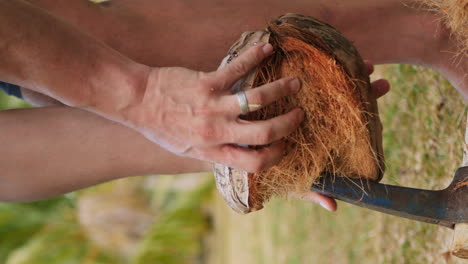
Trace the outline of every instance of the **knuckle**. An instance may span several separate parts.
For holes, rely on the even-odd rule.
[[[226,160],[227,157],[228,160],[232,160],[234,155],[234,150],[232,146],[229,145],[225,145],[221,147],[221,151],[223,154]]]
[[[199,79],[199,86],[202,91],[212,92],[213,91],[217,90],[219,85],[218,84],[216,78],[214,78],[212,74],[208,73],[201,73]]]
[[[197,129],[197,133],[199,138],[202,143],[212,143],[219,140],[219,134],[216,127],[214,125],[207,123],[202,125]]]
[[[294,111],[294,110],[290,112],[285,114],[280,117],[283,123],[284,121],[285,123],[289,129],[287,130],[291,131],[289,133],[293,132],[301,123],[304,117],[303,115],[304,115],[302,111]]]
[[[221,117],[221,116],[224,111],[225,110],[221,107],[225,104],[226,99],[222,97],[215,97],[211,98],[207,98],[206,100],[200,100],[201,106],[198,106],[198,109],[196,114],[205,119],[204,120],[203,126],[212,126],[217,123],[214,123],[214,119]]]
[[[255,50],[254,48],[253,51],[253,57],[257,63],[258,63],[264,59],[264,54],[263,49],[262,51],[263,46],[256,46]]]
[[[244,61],[238,61],[240,62],[231,65],[231,72],[236,75],[239,76],[246,74],[249,70],[248,67]]]
[[[286,81],[284,80],[278,80],[268,84],[264,87],[269,90],[270,94],[271,94],[276,98],[282,97],[283,96],[289,93],[289,87]]]
[[[266,165],[266,161],[264,157],[265,156],[259,155],[258,154],[256,160],[252,162],[249,168],[248,168],[250,172],[255,173],[261,172],[261,171],[265,169]]]
[[[264,93],[260,91],[253,92],[250,99],[252,103],[257,104],[263,105],[267,103],[267,97]]]
[[[201,150],[202,151],[198,151],[197,154],[196,158],[203,160],[212,160],[213,158],[211,154],[209,152]]]
[[[231,146],[227,145],[221,147],[221,157],[219,157],[223,162],[232,166],[238,167],[238,158],[236,158],[237,154],[235,149]]]
[[[284,96],[289,94],[293,92],[294,91],[290,83],[287,79],[281,79],[277,81],[276,80],[275,85],[274,85],[280,96]]]
[[[225,128],[223,132],[223,139],[226,139],[226,143],[237,143],[238,139],[239,141],[239,136],[236,132],[236,130],[228,128]]]
[[[258,144],[260,144],[264,145],[268,144],[274,140],[275,133],[274,132],[272,128],[271,127],[269,128],[264,130],[260,133],[258,135]]]

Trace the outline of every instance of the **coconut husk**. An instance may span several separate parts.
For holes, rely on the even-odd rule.
[[[251,89],[286,76],[298,76],[303,86],[297,95],[286,97],[258,111],[249,114],[246,118],[250,120],[265,120],[285,113],[296,107],[302,108],[305,113],[305,119],[298,130],[285,139],[288,147],[286,155],[278,165],[259,173],[249,173],[219,164],[215,164],[215,176],[218,189],[231,208],[240,213],[248,213],[262,208],[264,202],[274,195],[285,196],[289,191],[305,191],[327,171],[337,176],[375,180],[379,180],[383,177],[384,165],[381,137],[381,125],[378,115],[376,99],[372,92],[366,67],[362,59],[350,41],[331,26],[311,17],[295,14],[286,14],[271,22],[265,30],[244,33],[239,41],[232,46],[221,67],[233,60],[252,45],[260,41],[268,41],[275,49],[275,53],[233,87],[233,92]]]
[[[451,29],[452,35],[459,45],[459,54],[466,56],[468,52],[468,0],[420,0],[423,4],[428,6],[433,11],[439,14],[440,18],[447,27]]]

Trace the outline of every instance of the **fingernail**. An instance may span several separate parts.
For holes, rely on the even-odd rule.
[[[263,46],[263,48],[262,49],[264,53],[264,54],[269,55],[273,50],[273,46],[271,44],[267,43]]]
[[[321,206],[325,209],[329,211],[332,211],[332,208],[328,207],[330,206],[324,202],[321,202],[319,203],[320,205]]]
[[[289,85],[292,91],[295,92],[299,91],[300,87],[300,83],[298,79],[296,78],[293,79],[289,81]]]

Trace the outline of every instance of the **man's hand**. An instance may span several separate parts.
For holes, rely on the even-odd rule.
[[[245,75],[273,51],[272,45],[263,43],[257,45],[221,70],[209,73],[198,72],[183,68],[152,68],[136,62],[50,14],[24,1],[0,1],[0,46],[6,47],[1,50],[0,79],[48,96],[66,105],[83,109],[97,114],[135,129],[151,140],[177,154],[204,160],[219,162],[252,172],[258,171],[273,165],[281,158],[283,150],[281,139],[296,129],[302,118],[302,111],[297,109],[267,121],[248,122],[239,119],[240,110],[236,96],[232,95],[230,89],[234,83]],[[285,78],[247,92],[247,100],[252,105],[251,110],[256,110],[283,96],[296,92],[300,87],[299,81],[293,78]],[[253,145],[270,145],[257,151],[239,146],[238,144]],[[43,32],[49,32],[45,38]]]
[[[310,191],[306,191],[302,193],[290,193],[290,196],[299,199],[319,204],[326,209],[330,211],[336,211],[337,207],[336,201],[332,198],[330,198],[321,194]],[[371,83],[371,88],[375,96],[378,98],[386,94],[390,89],[390,85],[388,81],[384,79],[380,79]],[[365,61],[368,71],[369,75],[373,73],[374,69],[373,64],[369,61]]]
[[[237,97],[230,92],[233,85],[273,52],[271,44],[259,43],[247,51],[222,69],[215,72],[207,73],[194,71],[184,68],[155,68],[150,72],[145,90],[139,103],[128,108],[126,117],[129,123],[149,139],[177,154],[194,158],[222,163],[237,168],[252,172],[257,172],[275,164],[283,157],[283,142],[280,140],[294,131],[303,119],[303,112],[299,109],[295,109],[285,114],[266,121],[246,121],[239,118],[241,112]],[[247,100],[251,111],[260,109],[280,98],[297,92],[300,87],[299,81],[293,77],[287,77],[246,92]],[[242,147],[238,145],[269,145],[258,150]]]

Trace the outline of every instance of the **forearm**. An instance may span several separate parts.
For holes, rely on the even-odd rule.
[[[210,164],[196,160],[177,156],[150,142],[138,133],[119,124],[102,118],[83,110],[63,106],[31,109],[0,111],[0,126],[2,130],[0,140],[0,166],[1,170],[0,179],[0,200],[13,201],[42,199],[118,178],[139,175],[210,171]]]
[[[116,47],[110,41],[114,39],[117,39],[120,33],[125,30],[122,28],[125,26],[122,22],[122,18],[126,17],[125,12],[120,12],[103,8],[99,5],[95,4],[88,0],[25,0],[28,2],[64,20],[83,31],[108,45]],[[129,24],[125,31],[132,31]]]
[[[383,0],[379,1],[345,0],[295,0],[286,2],[278,0],[263,0],[259,1],[229,0],[222,1],[202,0],[194,4],[183,1],[147,1],[143,0],[127,1],[111,0],[111,7],[102,7],[91,5],[84,0],[77,0],[62,4],[64,0],[59,1],[45,0],[28,0],[47,9],[107,43],[116,49],[136,60],[149,65],[160,66],[174,65],[207,70],[215,68],[229,47],[238,37],[241,32],[263,28],[266,22],[287,12],[294,12],[314,16],[335,26],[354,42],[364,57],[377,63],[409,63],[429,65],[439,56],[449,56],[453,47],[445,46],[441,39],[447,39],[448,33],[434,14],[417,8],[421,6],[416,0]],[[74,8],[81,12],[73,12]]]
[[[43,11],[23,1],[14,1],[2,0],[0,4],[0,35],[2,36],[0,54],[2,61],[0,65],[0,79],[17,84],[52,97],[70,105],[113,114],[126,107],[130,98],[135,98],[138,88],[144,88],[145,72],[146,67],[134,62],[89,36],[82,33],[71,26]]]

